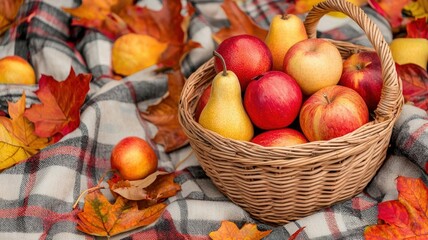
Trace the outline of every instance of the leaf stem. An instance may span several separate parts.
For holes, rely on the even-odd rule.
[[[77,206],[80,200],[85,193],[87,193],[101,189],[105,189],[105,187],[97,185],[97,186],[87,189],[81,193],[73,205],[72,209],[73,208],[74,210]]]

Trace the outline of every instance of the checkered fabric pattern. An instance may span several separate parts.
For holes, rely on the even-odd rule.
[[[12,28],[0,37],[0,58],[9,55],[18,55],[27,59],[34,66],[37,75],[49,75],[59,80],[67,78],[71,66],[78,73],[91,73],[93,77],[87,99],[81,110],[81,122],[79,128],[62,138],[59,142],[44,149],[39,153],[25,161],[0,173],[0,239],[16,240],[29,239],[97,239],[76,230],[76,211],[72,211],[72,205],[82,191],[96,185],[100,178],[110,167],[109,159],[112,148],[123,137],[136,135],[147,139],[159,157],[159,167],[169,172],[176,171],[178,175],[176,181],[182,186],[182,191],[167,200],[168,206],[159,220],[151,225],[116,236],[111,239],[209,239],[209,233],[218,229],[222,220],[234,221],[240,227],[245,223],[257,223],[259,230],[274,230],[266,239],[286,239],[300,227],[305,227],[298,239],[362,239],[365,226],[377,223],[377,202],[397,198],[394,180],[399,174],[426,179],[425,167],[428,149],[428,121],[426,111],[406,104],[394,131],[392,143],[394,151],[388,158],[385,164],[364,192],[353,198],[322,210],[312,215],[283,226],[271,226],[253,219],[250,215],[219,192],[201,168],[193,155],[176,170],[175,165],[191,152],[190,145],[167,155],[162,147],[151,141],[157,130],[155,126],[139,117],[138,112],[163,96],[167,89],[167,78],[163,75],[154,75],[151,67],[119,81],[111,80],[111,41],[97,31],[70,26],[71,16],[62,11],[60,7],[78,7],[80,0],[27,0],[20,9],[19,16],[36,13],[29,23],[24,23]],[[222,1],[210,0],[193,0],[196,13],[190,24],[189,36],[203,46],[192,51],[182,64],[183,73],[188,76],[210,57],[215,45],[210,35],[228,23],[220,7]],[[288,1],[249,0],[239,1],[240,7],[260,25],[266,28],[274,15],[282,12],[292,3]],[[341,24],[333,25],[321,22],[319,36],[369,45],[362,32],[351,22],[344,20]],[[39,102],[34,92],[38,86],[0,85],[0,109],[7,111],[7,101],[17,101],[25,90],[28,105]],[[364,6],[366,12],[379,27],[387,40],[391,41],[391,34],[387,22],[368,7]],[[163,3],[157,0],[138,1],[141,6],[158,7]],[[78,206],[83,207],[83,199]]]

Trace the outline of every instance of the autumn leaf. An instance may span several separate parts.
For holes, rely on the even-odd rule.
[[[158,130],[154,138],[155,142],[164,146],[165,150],[167,153],[175,150],[188,144],[188,139],[181,126],[178,119],[178,104],[185,79],[181,71],[179,70],[174,70],[173,72],[168,74],[168,92],[161,102],[155,105],[149,106],[146,111],[140,113],[143,119],[150,121],[157,126]]]
[[[378,204],[378,212],[379,224],[366,227],[364,233],[365,239],[369,240],[372,239],[428,239],[428,189],[425,185],[422,179],[399,176],[397,180],[398,199],[390,201],[382,202]]]
[[[151,202],[159,202],[169,197],[175,196],[177,192],[181,190],[180,185],[174,182],[175,174],[161,171],[157,171],[144,179],[131,181],[125,180],[120,180],[108,181],[111,190],[121,196],[127,199],[132,200],[148,200]]]
[[[368,0],[369,5],[373,8],[381,15],[386,18],[392,27],[393,28],[397,28],[401,26],[403,18],[402,17],[402,10],[404,6],[408,4],[411,0]]]
[[[1,35],[10,28],[10,27],[15,21],[16,16],[20,8],[24,1],[22,0],[3,0],[1,1],[0,2],[0,35]]]
[[[407,24],[406,25],[407,38],[423,38],[428,39],[428,29],[427,18],[425,17],[423,18],[421,18],[413,20]]]
[[[211,232],[209,235],[213,240],[222,240],[226,239],[243,240],[258,240],[263,238],[267,236],[271,233],[272,230],[262,231],[257,230],[257,225],[248,223],[244,225],[241,229],[238,228],[235,223],[228,221],[222,221],[220,228],[216,231]]]
[[[401,79],[403,84],[403,93],[404,99],[408,102],[412,102],[415,106],[419,107],[428,111],[428,75],[427,71],[420,66],[416,64],[410,63],[402,65],[395,63],[397,73]]]
[[[182,13],[183,9],[181,1],[171,0],[165,0],[161,9],[159,10],[153,10],[146,7],[133,6],[125,9],[120,15],[131,31],[138,34],[151,36],[159,41],[159,42],[168,44],[166,49],[161,55],[158,64],[162,67],[170,67],[176,69],[178,69],[183,58],[191,50],[201,46],[199,43],[189,40],[187,35],[188,25],[192,16],[194,13],[194,9],[189,2],[185,7],[185,14]]]
[[[287,8],[287,13],[296,14],[302,14],[306,13],[310,11],[314,5],[324,1],[325,0],[295,0],[294,2],[294,6],[291,6],[288,10]],[[347,1],[352,3],[357,6],[361,6],[367,3],[367,0],[347,0]],[[338,12],[331,12],[327,15],[338,17],[346,17],[346,15],[342,13]]]
[[[98,190],[88,193],[86,196],[83,210],[77,214],[78,219],[77,226],[78,230],[91,235],[98,236],[112,236],[144,226],[148,225],[156,221],[162,214],[167,204],[160,203],[144,209],[139,210],[136,201],[131,201],[119,196],[116,200],[114,204],[111,204],[105,196]]]
[[[41,137],[53,137],[55,143],[64,136],[77,128],[80,123],[80,109],[84,102],[89,89],[89,83],[92,77],[92,74],[79,74],[76,76],[72,67],[69,75],[64,81],[58,81],[51,76],[42,75],[39,81],[39,89],[35,92],[42,104],[33,104],[30,108],[25,111],[24,116],[26,117],[35,124],[35,133]]]
[[[126,7],[133,5],[134,0],[83,0],[81,6],[74,8],[61,8],[66,12],[70,14],[74,17],[71,24],[75,26],[81,26],[98,30],[100,32],[111,39],[115,39],[122,35],[130,32],[127,25],[119,15]]]
[[[171,173],[164,175],[160,175],[153,184],[149,185],[146,189],[147,192],[149,197],[149,200],[157,200],[157,201],[165,199],[176,195],[177,192],[181,190],[181,186],[178,184],[174,182],[175,177],[175,173]]]
[[[230,26],[221,28],[221,29],[212,35],[213,39],[219,44],[224,40],[228,38],[236,35],[245,34],[253,35],[257,37],[262,40],[264,40],[267,34],[268,30],[262,28],[256,23],[254,21],[250,16],[243,12],[235,1],[231,0],[225,0],[221,6],[225,13],[230,24]]]
[[[8,102],[8,110],[10,118],[4,116],[0,116],[0,170],[10,167],[30,157],[38,152],[43,148],[50,144],[49,138],[42,138],[37,136],[34,131],[34,124],[27,119],[24,115],[26,107],[26,96],[24,91],[21,98],[16,103]]]

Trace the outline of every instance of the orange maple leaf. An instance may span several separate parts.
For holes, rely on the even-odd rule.
[[[0,170],[7,168],[30,157],[38,152],[43,148],[50,144],[49,138],[41,138],[36,135],[34,131],[34,124],[27,119],[24,115],[26,107],[26,96],[24,91],[21,98],[16,103],[8,102],[8,110],[10,118],[4,116],[0,116],[0,153]]]
[[[89,89],[89,83],[92,78],[92,74],[79,74],[76,76],[72,67],[69,75],[64,81],[58,81],[51,76],[42,75],[39,81],[39,89],[35,92],[42,104],[33,104],[30,108],[25,111],[24,116],[26,117],[35,124],[35,131],[38,136],[43,137],[53,137],[55,143],[64,136],[77,128],[80,123],[80,109],[84,102]]]
[[[186,14],[182,13],[183,9],[180,1],[172,0],[165,0],[161,9],[157,11],[142,7],[137,6],[129,7],[120,15],[122,17],[132,31],[138,34],[146,34],[153,37],[159,41],[168,43],[168,46],[159,59],[159,64],[162,66],[171,67],[177,69],[183,57],[192,49],[200,47],[200,44],[191,40],[188,40],[187,31],[190,19],[194,13],[194,9],[190,3],[185,6]]]
[[[120,196],[116,200],[114,204],[111,204],[105,196],[98,190],[88,193],[86,196],[83,210],[77,214],[78,219],[77,226],[78,230],[91,235],[98,236],[112,236],[144,226],[148,225],[156,221],[162,214],[167,204],[160,203],[141,210],[139,209],[136,201],[130,201]]]
[[[16,16],[20,8],[24,1],[22,0],[3,0],[1,1],[0,2],[0,35],[2,35],[15,21]]]
[[[221,6],[225,13],[230,24],[230,27],[224,27],[220,29],[220,30],[213,34],[213,39],[219,44],[224,40],[228,38],[236,35],[245,34],[253,35],[257,37],[263,41],[266,37],[268,30],[260,27],[256,24],[252,18],[242,11],[236,2],[232,0],[225,0]]]
[[[140,113],[143,118],[151,122],[157,126],[158,131],[154,138],[155,142],[164,146],[166,152],[170,152],[188,144],[188,139],[181,126],[178,119],[178,104],[185,79],[181,71],[179,70],[174,70],[173,72],[168,74],[168,93],[159,104],[149,106],[147,110]]]
[[[411,178],[400,176],[397,179],[398,200],[382,202],[378,205],[378,212],[379,224],[366,227],[364,234],[366,240],[374,239],[428,239],[428,188],[420,178]]]
[[[96,29],[103,34],[108,37],[114,39],[122,35],[130,32],[127,25],[119,15],[127,7],[133,5],[134,0],[83,0],[81,6],[74,8],[61,8],[66,12],[70,14],[74,17],[71,24],[75,26],[82,26],[88,28]]]
[[[256,224],[247,223],[240,229],[237,227],[235,223],[228,221],[222,221],[220,228],[216,231],[211,232],[209,235],[213,240],[234,239],[235,240],[258,240],[263,238],[270,234],[272,230],[263,231],[259,231]]]

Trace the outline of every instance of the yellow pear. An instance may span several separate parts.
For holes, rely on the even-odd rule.
[[[275,15],[273,18],[269,27],[269,30],[265,40],[266,45],[268,46],[272,54],[273,62],[273,70],[283,70],[283,60],[286,53],[291,46],[300,41],[308,38],[303,22],[297,15],[291,14],[286,14],[282,15]]]
[[[428,54],[428,40],[423,38],[396,38],[391,41],[389,46],[394,60],[396,63],[401,64],[411,63],[416,64],[420,66],[424,69],[427,70]]]
[[[239,140],[250,141],[254,134],[254,128],[250,119],[245,110],[242,102],[241,89],[239,81],[237,77],[233,72],[226,69],[226,65],[221,55],[214,51],[214,55],[222,60],[223,64],[223,71],[218,73],[213,79],[211,87],[211,94],[199,117],[199,123],[205,128],[218,133],[224,137]]]

